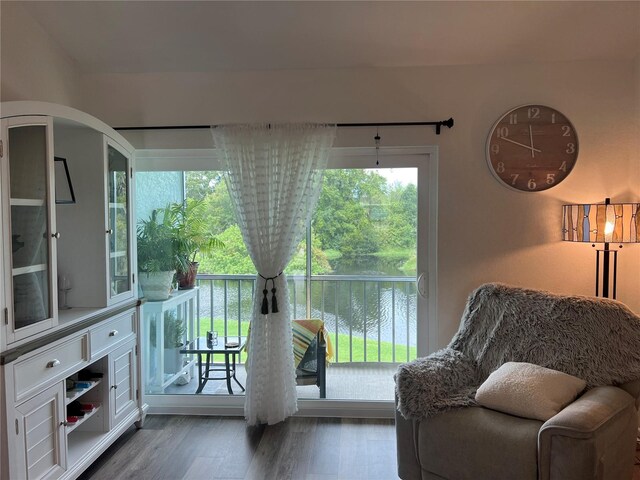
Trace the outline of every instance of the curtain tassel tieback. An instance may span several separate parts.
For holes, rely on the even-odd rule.
[[[269,313],[268,302],[268,287],[268,281],[272,281],[272,287],[271,291],[272,295],[271,304],[272,306],[271,313],[279,313],[276,294],[277,290],[275,287],[275,279],[281,275],[282,275],[282,271],[279,274],[273,277],[266,277],[261,274],[258,275],[265,280],[263,292],[264,297],[262,301],[261,312],[263,315],[267,315]]]

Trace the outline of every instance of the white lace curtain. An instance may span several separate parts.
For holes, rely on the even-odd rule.
[[[215,144],[219,150],[229,192],[233,203],[237,221],[250,256],[258,272],[251,323],[245,404],[245,416],[249,424],[265,423],[272,424],[280,422],[297,411],[296,387],[288,290],[284,270],[298,246],[319,197],[322,175],[335,134],[335,126],[311,124],[291,124],[287,125],[234,125],[211,128]]]

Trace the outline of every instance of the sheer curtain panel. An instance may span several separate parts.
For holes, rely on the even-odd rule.
[[[249,253],[258,273],[250,332],[245,407],[245,417],[250,425],[261,423],[274,424],[297,412],[297,402],[289,298],[284,270],[302,238],[319,196],[322,176],[335,135],[335,125],[300,124],[266,125],[231,125],[212,128],[213,138],[225,171],[225,177],[239,226]]]

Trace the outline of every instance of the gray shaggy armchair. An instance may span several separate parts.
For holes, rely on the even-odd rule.
[[[396,419],[398,474],[404,480],[448,479],[455,480],[540,479],[544,480],[631,479],[640,402],[640,318],[620,302],[588,297],[555,295],[547,292],[512,287],[500,284],[485,284],[470,294],[458,332],[447,347],[431,355],[400,366],[396,375]],[[546,422],[515,416],[478,406],[474,400],[476,390],[494,370],[509,361],[531,363],[576,376],[586,381],[587,391]]]

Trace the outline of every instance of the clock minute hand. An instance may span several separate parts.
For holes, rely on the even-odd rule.
[[[533,146],[533,141],[532,128],[530,124],[529,127],[529,132],[531,148],[531,154],[532,158],[535,158],[535,154],[534,152],[535,150]]]
[[[540,153],[542,153],[542,151],[538,149],[532,147],[510,139],[506,137],[500,137],[500,139],[504,140],[509,142],[531,150]]]

